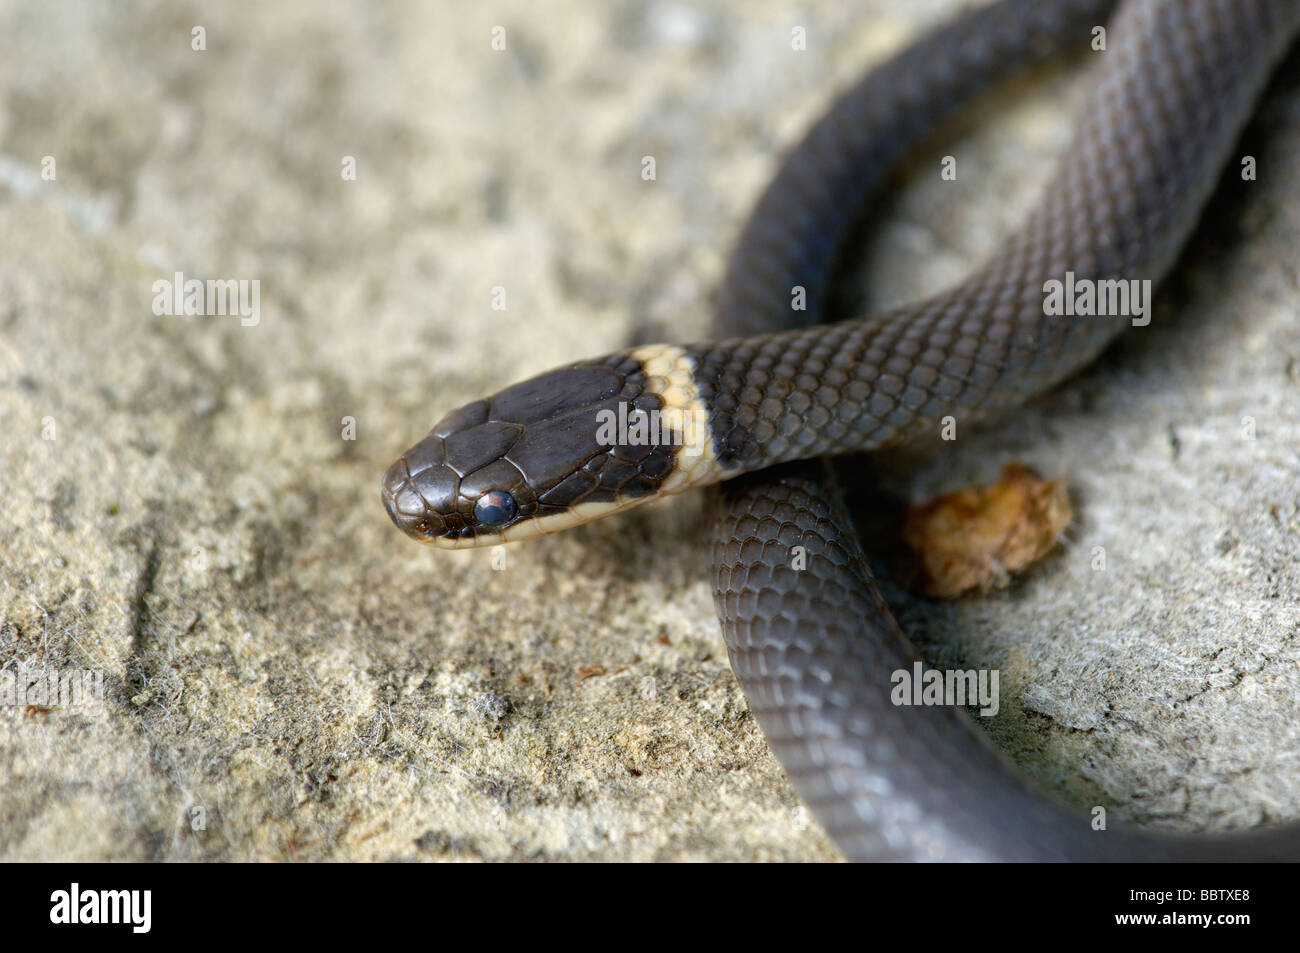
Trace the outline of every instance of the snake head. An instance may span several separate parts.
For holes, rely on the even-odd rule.
[[[713,454],[706,421],[699,433],[699,414],[673,412],[699,400],[690,377],[691,362],[681,348],[646,347],[544,373],[449,413],[386,471],[381,494],[392,521],[410,537],[445,548],[462,548],[541,535],[634,506],[708,479]]]

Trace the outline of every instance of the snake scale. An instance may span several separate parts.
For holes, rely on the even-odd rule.
[[[1053,801],[1033,787],[962,713],[949,706],[900,707],[890,702],[890,675],[918,658],[880,596],[825,457],[884,448],[937,428],[945,417],[969,420],[1013,407],[1087,365],[1130,321],[1127,315],[1071,317],[1048,314],[1043,295],[1049,281],[1161,281],[1188,239],[1269,76],[1300,28],[1300,4],[1292,0],[1128,0],[1112,13],[1113,0],[997,0],[934,30],[843,93],[782,164],[744,227],[722,282],[711,343],[638,347],[547,372],[451,412],[388,469],[383,499],[396,526],[420,541],[456,548],[533,537],[691,488],[715,484],[711,582],[728,653],[754,714],[795,787],[846,856],[856,860],[1224,860],[1300,858],[1300,826],[1205,836],[1174,836],[1129,829],[1094,830],[1087,813]],[[845,241],[867,202],[901,161],[947,117],[1001,79],[1038,62],[1089,49],[1102,23],[1107,33],[1074,134],[1036,208],[988,263],[944,293],[886,312],[825,324],[827,297]],[[795,546],[807,561],[792,565]]]

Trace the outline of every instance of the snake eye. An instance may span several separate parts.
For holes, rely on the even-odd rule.
[[[518,509],[516,501],[509,492],[501,490],[492,490],[482,495],[476,503],[474,509],[474,516],[481,523],[492,526],[502,525],[511,521],[516,516]]]

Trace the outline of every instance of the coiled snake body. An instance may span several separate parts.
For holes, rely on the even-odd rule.
[[[949,707],[896,707],[889,701],[890,674],[917,658],[880,597],[832,478],[818,458],[888,446],[953,417],[968,419],[1012,407],[1088,364],[1131,317],[1064,317],[1045,314],[1045,281],[1162,280],[1192,229],[1267,78],[1300,26],[1296,0],[1128,0],[1114,16],[1075,135],[1037,209],[988,264],[944,294],[883,314],[819,326],[836,254],[868,196],[916,143],[957,107],[1017,68],[1067,51],[1086,51],[1113,0],[999,0],[928,35],[846,92],[784,162],[743,231],[726,273],[715,321],[718,343],[638,348],[551,371],[450,413],[388,470],[382,494],[392,520],[410,536],[445,547],[533,537],[691,487],[721,482],[711,556],[715,602],[733,666],[761,727],[796,788],[848,858],[968,860],[1085,859],[1256,859],[1300,856],[1300,827],[1195,837],[1093,829],[1088,817],[1037,792],[960,713]],[[627,426],[643,420],[667,422],[647,440],[628,436]],[[790,565],[796,545],[807,555],[803,569]],[[791,310],[796,288],[806,309]]]

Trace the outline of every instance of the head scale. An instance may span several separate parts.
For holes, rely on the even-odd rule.
[[[672,408],[698,399],[689,376],[690,362],[681,348],[644,348],[551,371],[451,412],[388,469],[383,482],[383,499],[393,523],[415,539],[444,547],[459,548],[536,536],[626,508],[695,483],[712,456],[711,440],[684,428],[673,429],[670,422],[684,418]],[[637,420],[660,421],[662,426],[636,428]],[[707,452],[682,453],[698,446],[701,440],[708,442]]]

